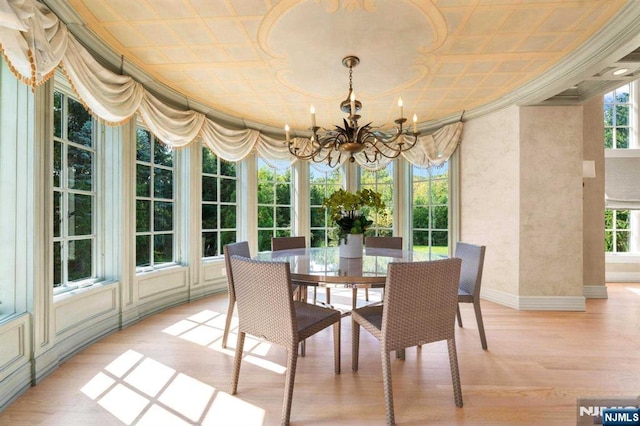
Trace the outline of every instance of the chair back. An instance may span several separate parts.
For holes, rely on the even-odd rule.
[[[301,248],[306,248],[306,242],[304,236],[296,236],[292,237],[272,237],[272,251],[276,251]]]
[[[288,348],[295,348],[298,343],[297,323],[294,308],[289,264],[284,262],[258,261],[237,256],[231,256],[231,264],[234,276],[238,315],[238,330]]]
[[[250,253],[249,246],[247,241],[243,241],[225,245],[224,249],[225,267],[227,276],[227,280],[228,292],[231,296],[235,297],[235,290],[233,272],[231,266],[230,260],[231,256],[239,256],[247,258],[251,258]]]
[[[442,340],[455,338],[455,320],[457,309],[457,296],[461,265],[462,261],[456,257],[442,260],[417,262],[391,262],[388,266],[384,297],[384,307],[381,327],[382,343],[387,351],[391,351]]]
[[[385,237],[381,236],[367,236],[364,241],[365,247],[368,248],[380,248],[397,249],[401,250],[403,248],[402,244],[403,242],[402,237],[398,237],[388,236]]]
[[[483,266],[486,247],[462,242],[456,243],[455,257],[462,259],[462,264],[460,278],[459,288],[475,298],[479,297],[483,270]]]

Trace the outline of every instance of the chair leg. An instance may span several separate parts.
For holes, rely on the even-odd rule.
[[[313,289],[313,303],[314,305],[317,304],[317,286],[314,286]]]
[[[221,342],[222,349],[227,347],[228,334],[229,334],[232,318],[235,302],[235,297],[230,294],[229,296],[227,312],[225,323],[225,327],[223,333],[222,344]]]
[[[326,290],[326,304],[329,305],[330,305],[331,301],[330,300],[330,288],[327,287]]]
[[[295,347],[288,351],[288,362],[285,383],[284,397],[282,413],[282,425],[289,425],[290,419],[291,407],[294,385],[297,362],[297,352]]]
[[[358,372],[359,350],[360,324],[352,320],[352,372]]]
[[[460,309],[459,303],[458,302],[457,309],[457,319],[459,327],[461,327],[462,329],[463,326]]]
[[[369,293],[368,288],[365,288],[365,299],[368,303],[369,299]]]
[[[479,331],[482,347],[485,350],[487,350],[487,343],[485,333],[482,316],[480,304],[480,300],[474,300],[473,304],[474,306],[475,314]]]
[[[232,383],[230,394],[235,396],[237,389],[241,364],[245,334],[244,332],[239,332],[237,342],[234,361],[234,365]]]
[[[357,306],[357,288],[353,287],[355,288],[352,288],[352,309],[355,310]]]
[[[385,399],[385,403],[387,422],[388,425],[395,425],[395,420],[393,404],[392,384],[391,373],[390,356],[390,352],[386,351],[382,346],[381,348],[381,352],[383,375],[383,382]]]
[[[306,340],[304,340],[299,343],[300,356],[302,357],[305,357],[306,355]]]
[[[400,350],[396,350],[396,359],[403,360],[404,362],[405,358],[405,349],[398,349]]]
[[[341,374],[341,359],[340,355],[341,351],[341,321],[337,321],[333,326],[334,351],[334,364],[335,374]]]
[[[450,364],[454,395],[456,406],[461,407],[463,406],[463,402],[459,372],[455,339],[448,339],[447,341]]]

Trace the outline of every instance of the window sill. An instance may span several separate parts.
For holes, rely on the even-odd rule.
[[[72,297],[89,292],[94,290],[103,288],[107,286],[115,285],[119,283],[119,281],[107,280],[109,281],[94,281],[83,283],[74,288],[70,288],[65,291],[61,291],[53,296],[54,303],[61,302]]]
[[[620,264],[629,263],[636,263],[640,262],[640,253],[606,253],[605,256],[605,263],[615,264],[616,263]]]
[[[136,276],[144,275],[162,271],[183,266],[178,263],[168,263],[158,266],[153,266],[136,268]]]

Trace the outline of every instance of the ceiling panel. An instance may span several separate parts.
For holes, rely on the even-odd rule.
[[[343,119],[338,105],[347,95],[349,74],[340,61],[347,55],[357,55],[362,62],[353,71],[353,88],[363,105],[362,120],[376,124],[391,123],[397,111],[396,100],[402,95],[407,116],[417,113],[421,122],[437,120],[494,102],[519,86],[536,78],[579,48],[607,23],[626,4],[625,0],[425,0],[286,0],[69,0],[70,5],[87,27],[119,55],[161,83],[214,110],[278,128],[287,123],[296,130],[309,128],[309,104],[316,107],[318,126],[331,127]]]

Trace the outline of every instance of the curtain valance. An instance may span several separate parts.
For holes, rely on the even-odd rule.
[[[104,122],[114,125],[126,122],[137,112],[153,134],[165,143],[173,147],[182,147],[200,137],[206,146],[219,157],[229,161],[240,161],[254,150],[265,159],[295,161],[289,152],[285,141],[268,137],[253,129],[233,130],[224,128],[201,113],[190,110],[178,110],[162,102],[129,76],[116,74],[103,67],[92,56],[68,31],[66,26],[44,5],[35,0],[9,0],[0,3],[0,48],[9,67],[17,78],[34,88],[49,79],[57,67],[62,66],[72,86],[87,109]],[[462,131],[462,121],[444,127],[432,134],[421,137],[416,147],[402,154],[407,161],[425,167],[443,164],[455,150],[461,139]],[[383,157],[376,165],[367,163],[363,152],[354,156],[357,163],[369,169],[379,169],[385,167],[390,160]],[[349,156],[343,156],[345,162]]]

